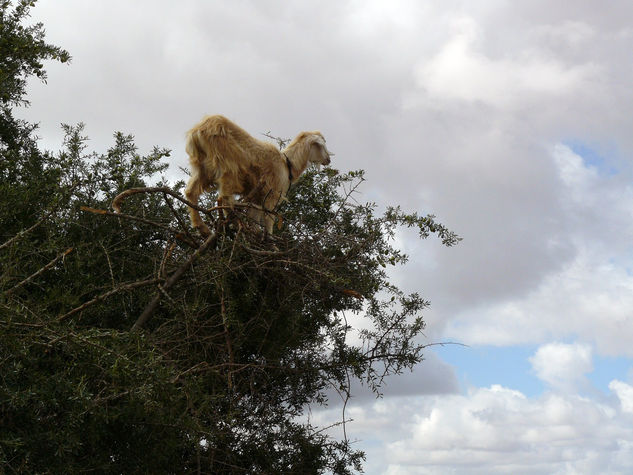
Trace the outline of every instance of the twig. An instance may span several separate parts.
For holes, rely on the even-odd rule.
[[[283,139],[272,135],[270,131],[261,134],[267,137],[276,141],[280,150],[284,148],[290,141],[290,139]]]
[[[128,290],[153,284],[162,282],[165,279],[155,278],[123,285],[117,287],[105,293],[100,295],[76,308],[57,318],[57,322],[61,321],[77,313],[94,304],[104,300],[109,297],[121,291]]]
[[[216,243],[218,238],[218,233],[215,232],[208,237],[198,249],[191,255],[187,261],[176,270],[165,282],[161,288],[166,291],[175,284],[196,259],[210,247]],[[138,318],[132,327],[130,331],[139,331],[154,313],[160,301],[161,292],[159,292],[146,307],[143,312]]]
[[[172,384],[177,382],[180,378],[189,373],[194,372],[198,372],[202,370],[205,370],[209,368],[209,364],[205,361],[202,361],[189,368],[188,369],[181,372],[177,375],[171,379]]]
[[[38,276],[49,269],[54,266],[57,261],[63,258],[71,252],[73,251],[73,248],[68,248],[67,250],[61,253],[43,267],[13,287],[3,292],[6,295],[8,295],[24,285],[30,282]]]
[[[465,344],[457,342],[447,341],[449,342],[438,342],[430,343],[423,345],[421,345],[421,348],[425,348],[435,346],[441,346],[443,347],[447,345],[453,345],[460,346],[468,348],[470,348],[470,345]]]
[[[211,213],[218,210],[227,209],[231,209],[236,207],[241,208],[248,208],[255,207],[260,208],[255,205],[248,203],[234,203],[230,206],[216,206],[212,208],[205,208],[193,203],[167,187],[142,187],[140,188],[131,188],[119,194],[113,199],[112,206],[116,213],[112,213],[117,216],[125,216],[120,214],[120,206],[122,201],[126,198],[132,195],[142,193],[161,193],[168,194],[190,207],[204,213]],[[110,212],[103,211],[103,214],[109,214]]]
[[[242,243],[242,247],[250,253],[257,255],[266,256],[282,256],[287,255],[292,251],[295,249],[291,249],[284,251],[274,251],[258,250],[250,248],[243,244]]]
[[[188,245],[194,248],[198,248],[198,243],[193,240],[188,238],[189,234],[186,236],[177,230],[156,222],[143,218],[132,215],[129,215],[121,213],[117,213],[101,209],[98,209],[85,206],[79,207],[83,211],[106,216],[121,218],[137,221],[157,227],[166,231],[174,235],[175,238]]]
[[[322,428],[316,431],[313,431],[312,434],[315,435],[323,432],[332,428],[337,427],[348,422],[352,422],[355,420],[350,418],[350,419],[345,420],[336,422]]]
[[[8,240],[1,245],[0,244],[0,249],[8,246],[12,243],[36,228],[39,226],[54,213],[52,210],[30,227],[20,232],[13,237]]]
[[[345,373],[347,385],[345,388],[341,388],[345,393],[345,397],[343,402],[342,413],[342,426],[345,444],[346,444],[346,451],[347,449],[347,444],[349,444],[349,440],[347,436],[346,425],[345,413],[347,405],[351,397],[350,390],[351,392],[351,384],[348,365],[345,365]],[[349,327],[345,311],[340,313],[342,313],[345,325],[345,339],[346,339],[350,327]]]
[[[105,247],[101,241],[99,241],[99,244],[102,248],[105,254],[108,263],[113,289],[115,286],[115,282],[114,275],[109,255]]]
[[[233,244],[229,258],[227,263],[227,267],[229,266],[232,260],[235,249],[237,243],[243,228],[243,227],[240,223],[239,225],[236,236],[235,236]]]
[[[147,219],[136,216],[113,212],[101,209],[98,209],[85,206],[81,206],[80,208],[82,211],[114,217],[128,219],[141,222],[155,226],[168,231],[175,234],[177,231],[171,228],[160,223],[155,222]]]
[[[231,340],[227,323],[225,302],[224,299],[224,290],[222,286],[220,286],[221,294],[221,312],[224,330],[225,339],[229,356],[229,361],[230,365],[234,365],[234,356],[233,354]],[[231,391],[233,386],[232,381],[232,372],[230,369],[227,374],[227,382],[229,391]]]
[[[159,284],[157,287],[160,293],[162,293],[165,298],[173,304],[175,305],[176,303],[162,286]]]
[[[168,246],[166,246],[161,263],[159,269],[159,277],[164,278],[166,278],[166,265],[167,261],[171,255],[172,252],[176,245],[175,241],[174,241],[169,242],[168,240]]]
[[[126,198],[132,195],[142,193],[156,193],[158,192],[170,195],[189,206],[200,211],[205,211],[204,209],[199,207],[181,196],[167,187],[140,187],[138,188],[131,188],[122,192],[113,199],[112,204],[112,208],[118,213],[120,213],[120,206],[122,201]]]
[[[167,197],[167,193],[163,193],[164,199],[171,211],[173,215],[188,238],[195,242],[195,240],[191,235],[188,230],[188,228],[180,216],[176,211],[172,203]]]

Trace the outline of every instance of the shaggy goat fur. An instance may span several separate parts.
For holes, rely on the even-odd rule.
[[[274,217],[271,213],[285,196],[290,187],[310,164],[330,164],[330,154],[325,144],[325,140],[320,132],[301,132],[282,152],[273,144],[261,141],[253,137],[240,127],[223,116],[214,115],[206,117],[187,133],[186,148],[190,161],[192,174],[185,191],[188,200],[197,205],[200,195],[215,185],[218,191],[218,204],[232,206],[234,202],[234,195],[239,194],[248,202],[258,205],[262,209],[249,209],[249,215],[265,228],[266,233],[272,234]],[[190,208],[192,224],[203,234],[209,234],[209,228],[203,222],[197,209]]]

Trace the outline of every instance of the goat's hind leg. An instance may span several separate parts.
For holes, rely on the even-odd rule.
[[[195,205],[198,205],[199,198],[203,191],[203,186],[199,179],[198,175],[192,175],[185,190],[185,195],[188,201]],[[203,222],[198,210],[190,207],[189,209],[192,225],[205,237],[210,235],[210,231],[207,225]]]

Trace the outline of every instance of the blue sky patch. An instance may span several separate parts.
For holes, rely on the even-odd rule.
[[[489,387],[495,383],[511,389],[517,390],[529,397],[537,397],[547,389],[547,385],[537,378],[528,359],[536,353],[539,345],[524,345],[507,347],[485,346],[477,346],[469,347],[457,345],[447,345],[442,347],[437,347],[433,350],[444,361],[453,366],[463,390],[469,387]],[[606,394],[610,392],[608,387],[610,382],[615,379],[630,383],[633,376],[633,359],[624,357],[606,357],[593,354],[593,361],[594,371],[585,375],[594,388]]]
[[[533,374],[531,365],[528,358],[534,354],[538,347],[533,345],[505,347],[487,346],[474,346],[470,347],[455,345],[448,345],[434,349],[440,358],[454,367],[459,381],[463,389],[470,386],[483,387],[488,387],[494,384],[498,384],[511,389],[517,390],[529,397],[537,396],[543,392],[545,388],[542,382]]]
[[[633,359],[622,357],[603,357],[594,355],[593,361],[594,371],[587,375],[592,384],[598,389],[606,393],[610,391],[608,387],[609,383],[615,379],[629,383],[631,383],[631,369],[633,369]]]
[[[596,169],[600,175],[607,176],[612,176],[617,174],[618,170],[613,166],[609,157],[612,157],[616,154],[614,150],[609,151],[607,147],[596,144],[594,145],[589,145],[586,143],[575,139],[563,141],[563,144],[570,148],[573,152],[582,158],[586,167]]]

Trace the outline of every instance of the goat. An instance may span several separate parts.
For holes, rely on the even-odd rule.
[[[309,164],[328,165],[332,154],[327,149],[323,135],[318,131],[300,133],[281,151],[273,144],[256,139],[230,120],[220,115],[214,115],[205,117],[186,134],[186,151],[189,156],[192,174],[185,190],[186,198],[196,206],[200,195],[215,185],[218,192],[218,204],[233,207],[235,200],[234,195],[239,194],[247,201],[261,208],[250,208],[248,215],[263,226],[266,234],[271,236],[275,217],[271,213],[286,196],[291,184],[296,182]],[[209,235],[209,229],[203,222],[197,209],[190,208],[191,223],[202,235]]]

